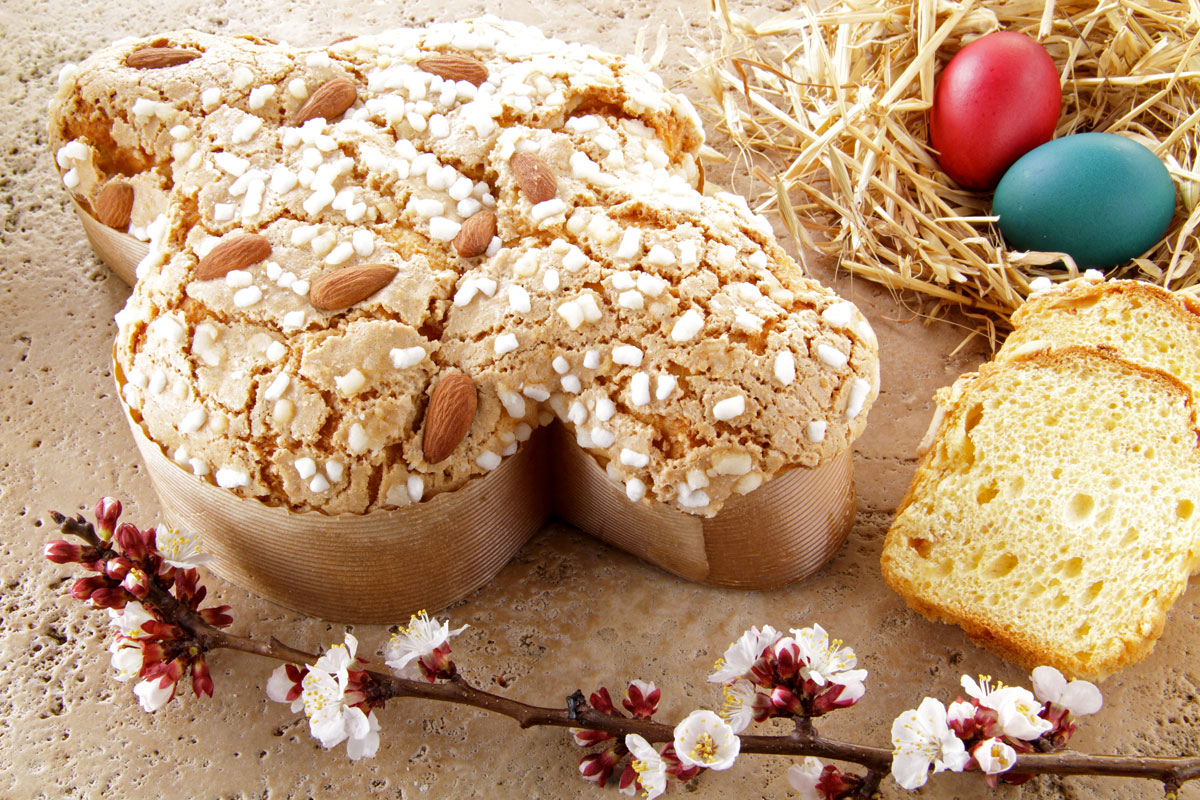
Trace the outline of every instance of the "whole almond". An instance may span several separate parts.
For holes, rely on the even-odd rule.
[[[312,283],[309,293],[310,303],[316,308],[329,311],[339,310],[350,306],[368,297],[388,284],[394,277],[398,271],[397,267],[386,264],[361,264],[342,268],[323,276]]]
[[[442,377],[434,390],[425,417],[425,427],[422,447],[425,459],[430,463],[437,463],[448,457],[459,444],[471,426],[477,410],[477,399],[474,385],[470,377],[460,372],[451,372]]]
[[[463,223],[459,232],[453,241],[453,246],[460,257],[471,258],[481,255],[486,251],[496,233],[497,227],[497,216],[490,210],[484,209],[475,213]]]
[[[521,191],[531,203],[536,204],[555,198],[557,191],[557,185],[553,171],[543,159],[533,153],[517,153],[511,158],[510,163]]]
[[[311,119],[323,118],[329,123],[341,115],[355,103],[358,97],[355,83],[345,78],[334,78],[324,83],[313,92],[308,99],[296,112],[293,118],[293,125],[300,125]]]
[[[488,71],[485,65],[473,57],[457,54],[438,54],[420,60],[416,63],[419,69],[439,76],[446,80],[459,81],[466,81],[478,87],[488,79]]]
[[[158,46],[146,46],[133,51],[125,58],[125,65],[132,68],[147,69],[155,69],[174,66],[189,62],[200,57],[201,53],[197,51],[177,48]]]
[[[119,179],[113,179],[106,184],[97,197],[93,206],[97,219],[106,226],[123,231],[129,226],[134,198],[134,190],[132,185],[126,181]]]
[[[265,237],[255,234],[245,234],[226,240],[216,246],[198,262],[195,276],[199,280],[208,280],[222,277],[234,269],[244,269],[265,259],[272,253],[272,247]]]

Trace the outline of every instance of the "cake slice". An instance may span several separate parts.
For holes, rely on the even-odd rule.
[[[1105,349],[1078,346],[1040,352],[986,365],[938,394],[943,420],[887,535],[882,560],[884,579],[915,609],[929,617],[961,626],[972,639],[1027,668],[1047,663],[1071,675],[1100,678],[1147,656],[1162,631],[1168,608],[1186,586],[1200,544],[1200,458],[1190,390],[1169,374],[1117,358]]]
[[[1007,360],[1017,355],[1051,347],[1055,348],[1073,345],[1102,345],[1110,347],[1122,358],[1161,369],[1174,375],[1196,392],[1200,385],[1200,305],[1193,298],[1172,293],[1152,284],[1131,280],[1101,281],[1078,279],[1033,296],[1011,317],[1015,328],[996,356],[996,360]]]

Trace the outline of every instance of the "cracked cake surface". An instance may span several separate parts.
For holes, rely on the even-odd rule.
[[[879,390],[875,335],[858,309],[803,274],[741,197],[705,189],[698,159],[703,133],[693,108],[636,60],[549,38],[526,26],[486,18],[359,37],[321,48],[296,48],[249,37],[220,37],[187,31],[116,43],[63,73],[52,111],[52,135],[65,186],[95,211],[105,187],[122,180],[134,189],[126,231],[150,243],[134,292],[118,319],[116,358],[128,411],[176,463],[230,491],[296,510],[361,513],[420,502],[494,470],[539,428],[558,421],[635,502],[660,503],[706,517],[790,466],[814,467],[849,448]],[[431,395],[454,372],[470,376],[478,404],[464,437],[445,459],[430,463],[422,446]],[[342,291],[367,272],[382,285],[342,307],[325,307],[330,275]],[[171,65],[143,67],[148,46],[179,54]],[[329,116],[308,116],[319,100]]]

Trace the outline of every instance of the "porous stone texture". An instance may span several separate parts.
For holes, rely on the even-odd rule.
[[[0,96],[6,109],[0,176],[0,294],[7,309],[0,327],[2,544],[0,630],[0,797],[34,797],[616,797],[581,781],[575,768],[581,752],[561,729],[521,730],[507,718],[425,702],[394,703],[380,713],[382,744],[376,759],[351,764],[341,748],[324,752],[298,717],[263,694],[271,665],[245,654],[217,653],[210,660],[217,696],[199,702],[185,689],[168,710],[144,714],[127,686],[111,680],[107,618],[69,599],[70,571],[41,559],[42,544],[54,534],[45,510],[87,510],[101,493],[121,496],[129,520],[151,524],[159,511],[119,407],[108,365],[116,329],[112,321],[130,291],[92,255],[61,187],[45,132],[47,106],[59,69],[126,35],[146,36],[179,28],[250,34],[312,45],[395,26],[493,13],[619,53],[631,51],[638,28],[666,24],[671,39],[661,73],[687,92],[686,36],[706,33],[704,3],[642,7],[610,3],[495,2],[338,4],[305,0],[282,4],[160,2],[133,7],[16,0],[0,11],[8,45],[0,56]],[[915,449],[933,412],[932,393],[984,359],[984,348],[951,324],[928,325],[889,294],[860,281],[837,279],[810,259],[810,271],[864,310],[880,339],[882,391],[857,449],[858,520],[849,540],[827,568],[801,584],[772,592],[744,593],[691,585],[560,525],[549,524],[490,585],[443,613],[473,627],[453,641],[456,662],[469,680],[512,698],[556,706],[575,689],[619,688],[632,677],[655,681],[663,690],[660,718],[674,722],[696,707],[717,707],[720,694],[704,679],[727,644],[750,624],[798,627],[818,623],[855,648],[870,674],[861,704],[826,718],[819,728],[830,735],[886,747],[892,718],[927,695],[952,700],[963,672],[1024,683],[1021,671],[969,643],[957,629],[931,623],[910,612],[881,582],[878,563],[883,535],[915,469]],[[1105,709],[1085,721],[1072,744],[1086,751],[1168,755],[1200,752],[1196,641],[1200,641],[1198,592],[1193,585],[1176,604],[1152,656],[1104,682]],[[214,578],[206,579],[214,601],[233,604],[236,632],[313,649],[341,641],[345,627],[295,615]],[[688,788],[699,798],[788,796],[785,759],[746,755],[729,771],[705,775]],[[1098,799],[1155,795],[1157,786],[1125,779],[1045,777],[994,797]],[[988,797],[978,776],[935,776],[921,798]],[[356,626],[361,654],[374,658],[390,634],[386,626]],[[884,798],[909,796],[885,779]],[[1180,797],[1200,799],[1200,787],[1188,785]],[[738,9],[765,16],[768,7]]]

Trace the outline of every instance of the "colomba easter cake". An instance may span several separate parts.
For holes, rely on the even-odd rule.
[[[417,508],[486,480],[534,445],[547,425],[562,429],[536,460],[568,446],[584,454],[626,505],[704,520],[784,474],[845,460],[878,392],[877,341],[860,311],[803,274],[741,197],[703,190],[702,130],[690,103],[669,91],[638,61],[547,38],[533,28],[488,18],[353,38],[315,49],[186,31],[114,44],[62,73],[50,130],[64,183],[90,223],[145,245],[133,294],[119,317],[114,366],[134,429],[195,484],[298,516],[370,515]],[[553,477],[543,474],[513,497],[549,495]]]

